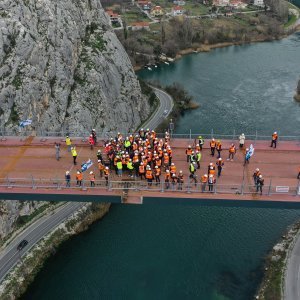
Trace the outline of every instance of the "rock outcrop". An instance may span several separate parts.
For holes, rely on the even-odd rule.
[[[41,134],[47,131],[57,132],[63,129],[73,134],[86,134],[94,127],[99,135],[103,132],[133,130],[148,116],[150,109],[146,98],[141,95],[141,90],[130,61],[125,51],[113,31],[106,16],[99,0],[65,0],[61,1],[43,0],[0,0],[0,129],[5,128],[8,132],[17,133],[19,121],[27,119],[33,119],[31,129]],[[34,205],[30,202],[22,203],[15,201],[0,202],[0,238],[4,238],[14,229],[20,215],[32,213],[39,203]]]
[[[17,131],[19,120],[33,119],[32,128],[39,132],[46,131],[56,132],[65,129],[75,133],[87,133],[92,128],[96,128],[98,133],[112,131],[125,131],[135,129],[149,113],[149,106],[146,99],[142,96],[139,84],[126,53],[113,31],[106,16],[99,0],[66,0],[62,1],[40,0],[1,0],[0,5],[0,127]]]

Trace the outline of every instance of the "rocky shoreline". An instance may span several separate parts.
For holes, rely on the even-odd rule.
[[[300,234],[300,221],[291,226],[291,228],[287,230],[287,233],[283,235],[280,241],[274,246],[265,260],[264,269],[264,276],[256,295],[255,299],[260,299],[266,300],[270,299],[275,300],[279,300],[283,299],[283,293],[285,273],[289,255],[292,250],[295,243]]]
[[[0,299],[5,300],[10,300],[19,298],[23,294],[24,294],[29,285],[31,284],[46,260],[48,258],[55,253],[60,244],[71,237],[80,233],[88,229],[91,224],[100,219],[108,212],[111,204],[109,203],[84,203],[80,210],[79,210],[59,226],[52,231],[46,236],[29,251],[26,254],[7,276],[0,286]]]

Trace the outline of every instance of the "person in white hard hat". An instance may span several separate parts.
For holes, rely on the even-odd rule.
[[[70,183],[71,179],[70,172],[68,171],[66,171],[65,176],[66,183],[66,187],[70,187]]]
[[[273,147],[273,145],[275,149],[277,145],[278,135],[276,131],[272,134],[272,138],[270,147]]]
[[[90,186],[93,187],[95,186],[95,175],[93,171],[90,171],[89,176],[90,182]]]
[[[256,191],[257,193],[260,189],[260,195],[262,195],[262,189],[264,184],[264,180],[262,176],[263,175],[259,175],[257,182]]]
[[[245,141],[245,136],[243,132],[239,137],[239,147],[242,149],[244,147]]]
[[[254,173],[253,176],[254,184],[257,188],[257,183],[258,179],[261,174],[259,168],[256,168]]]

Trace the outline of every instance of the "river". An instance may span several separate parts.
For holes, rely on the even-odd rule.
[[[194,97],[194,101],[201,105],[198,109],[185,112],[184,116],[175,122],[177,133],[188,133],[190,129],[195,133],[209,133],[213,130],[218,133],[227,134],[237,133],[254,134],[256,132],[270,136],[276,130],[282,135],[299,135],[300,121],[300,103],[295,102],[293,98],[300,74],[300,32],[280,41],[242,45],[216,49],[208,53],[202,53],[187,55],[175,63],[168,65],[163,64],[153,71],[144,70],[138,73],[142,79],[157,81],[164,85],[179,83]]]
[[[265,205],[259,202],[232,204],[228,202],[217,205],[213,202],[188,202],[181,204],[167,203],[162,199],[154,199],[141,206],[133,205],[113,205],[108,215],[92,226],[88,231],[73,238],[62,245],[55,256],[49,259],[23,298],[32,300],[37,299],[84,299],[174,299],[237,300],[252,299],[262,277],[262,266],[264,258],[289,225],[300,218],[299,206],[286,206],[278,203]],[[187,56],[170,66],[162,66],[154,72],[143,72],[139,74],[145,78],[156,79],[164,83],[181,82],[202,106],[198,109],[185,114],[177,123],[177,132],[184,132],[189,129],[195,130],[208,131],[212,128],[217,131],[226,132],[234,128],[238,131],[250,132],[262,128],[268,133],[272,132],[275,128],[285,134],[297,134],[299,129],[299,104],[293,101],[292,96],[299,76],[300,58],[300,35],[296,34],[281,41],[220,49],[210,52]]]

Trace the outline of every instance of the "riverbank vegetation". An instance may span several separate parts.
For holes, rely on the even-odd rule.
[[[72,236],[88,229],[89,225],[100,219],[109,211],[110,203],[87,203],[77,212],[64,223],[59,226],[46,236],[27,253],[16,266],[12,272],[7,276],[0,286],[0,299],[5,300],[9,300],[18,298],[25,292],[27,288],[33,281],[35,277],[44,264],[45,260],[55,253],[60,244]]]
[[[130,57],[132,62],[135,67],[159,62],[162,54],[174,58],[180,51],[191,48],[197,51],[201,51],[201,47],[225,42],[233,44],[247,43],[253,41],[273,40],[281,37],[286,33],[284,25],[288,20],[288,3],[282,0],[268,0],[267,5],[272,9],[269,11],[256,12],[251,14],[239,13],[233,14],[229,16],[219,15],[214,18],[191,18],[184,16],[163,20],[158,23],[150,24],[150,30],[140,30],[136,31],[126,30],[116,32],[120,41],[121,41]]]
[[[279,300],[283,299],[283,295],[286,266],[290,251],[291,251],[294,244],[298,235],[300,228],[300,221],[299,223],[294,224],[290,230],[284,235],[282,237],[281,241],[274,246],[269,255],[265,258],[264,273],[264,277],[257,293],[256,299],[265,300]]]

